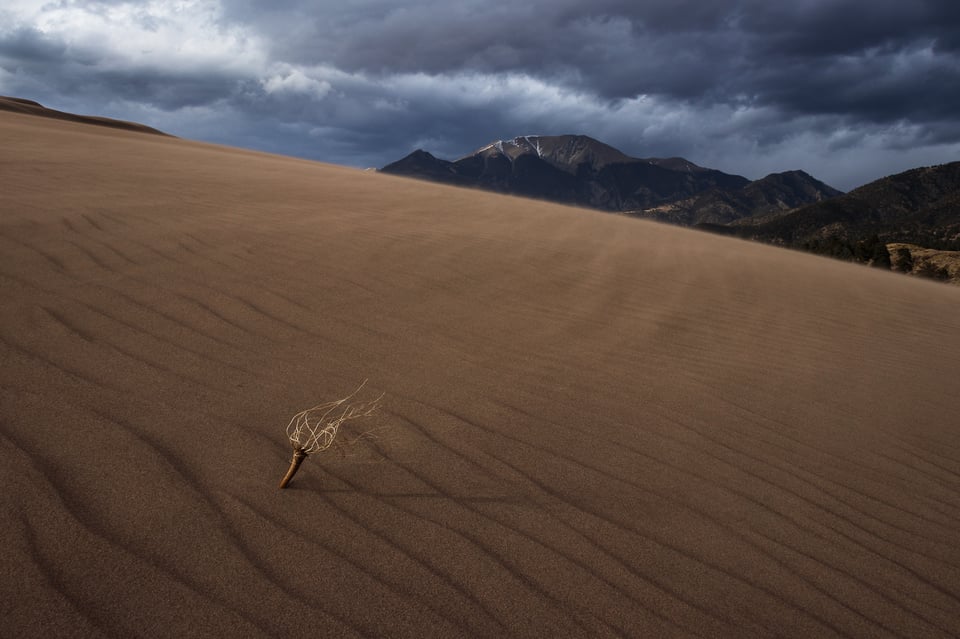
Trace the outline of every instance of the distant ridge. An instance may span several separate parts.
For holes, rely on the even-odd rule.
[[[777,212],[837,195],[839,191],[800,171],[752,182],[743,177],[700,166],[683,158],[634,158],[609,145],[584,135],[525,135],[506,140],[498,140],[454,161],[441,160],[421,149],[380,169],[387,173],[573,204],[688,225],[704,222],[724,223],[756,215]]]
[[[801,206],[839,196],[842,192],[799,170],[774,173],[748,184],[740,189],[732,190],[716,189],[660,207],[630,213],[634,215],[682,225],[715,224],[750,224],[760,220],[773,219]],[[744,212],[751,212],[745,217]]]
[[[0,110],[8,111],[57,119],[138,132],[173,137],[159,130],[142,124],[102,117],[81,115],[50,109],[35,101],[16,97],[0,96]]]
[[[887,241],[908,241],[930,246],[960,242],[960,161],[947,164],[916,168],[871,182],[844,195],[827,201],[808,205],[744,231],[747,235],[762,239],[794,244],[833,236],[848,239],[874,234]]]
[[[875,266],[960,283],[960,161],[941,165],[917,168],[877,180],[838,197],[800,207],[785,214],[740,220],[731,224],[704,222],[698,226],[703,229],[800,249],[842,259],[869,263]]]

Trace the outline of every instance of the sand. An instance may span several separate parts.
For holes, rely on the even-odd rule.
[[[0,488],[0,635],[7,637],[341,637],[772,637],[947,637],[960,635],[960,289],[776,248],[612,215],[158,136],[0,112]],[[381,412],[352,431],[372,430],[377,439],[309,457],[287,490],[276,489],[291,457],[283,429],[295,412],[350,393],[365,378],[370,395],[385,393]]]
[[[0,111],[6,111],[62,120],[132,131],[162,135],[169,135],[161,131],[138,123],[96,116],[87,116],[51,109],[33,100],[6,96],[0,96]]]

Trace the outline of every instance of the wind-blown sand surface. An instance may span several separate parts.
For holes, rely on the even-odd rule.
[[[261,154],[11,113],[0,113],[0,489],[0,634],[6,637],[375,636],[405,637],[957,636],[960,629],[960,290],[789,251],[631,219]],[[370,396],[386,392],[374,442],[309,457],[287,491],[276,489],[291,457],[283,429],[294,412],[348,394],[366,377]]]

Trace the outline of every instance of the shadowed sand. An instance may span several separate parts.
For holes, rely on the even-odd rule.
[[[960,290],[798,253],[626,218],[185,141],[0,112],[0,358],[0,618],[4,636],[720,637],[950,637],[960,633]],[[282,430],[294,412],[348,394],[366,377],[370,393],[386,392],[375,442],[308,458],[288,490],[276,490],[292,453]]]

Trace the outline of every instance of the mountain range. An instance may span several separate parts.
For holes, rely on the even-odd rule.
[[[960,161],[941,165],[917,168],[877,180],[838,197],[800,207],[783,215],[743,219],[727,225],[706,223],[697,226],[702,229],[801,249],[843,259],[850,259],[932,278],[960,283]]]
[[[406,157],[382,168],[383,172],[584,206],[687,225],[703,223],[729,223],[743,218],[780,212],[838,195],[839,191],[801,171],[773,174],[756,181],[701,166],[682,158],[633,158],[611,146],[583,135],[523,136],[495,142],[455,161],[442,160],[423,150],[417,150]]]
[[[960,161],[941,165],[918,168],[877,180],[838,197],[799,207],[783,215],[738,221],[738,235],[790,245],[814,242],[828,238],[854,239],[873,235],[890,242],[914,242],[937,247],[960,249]]]

